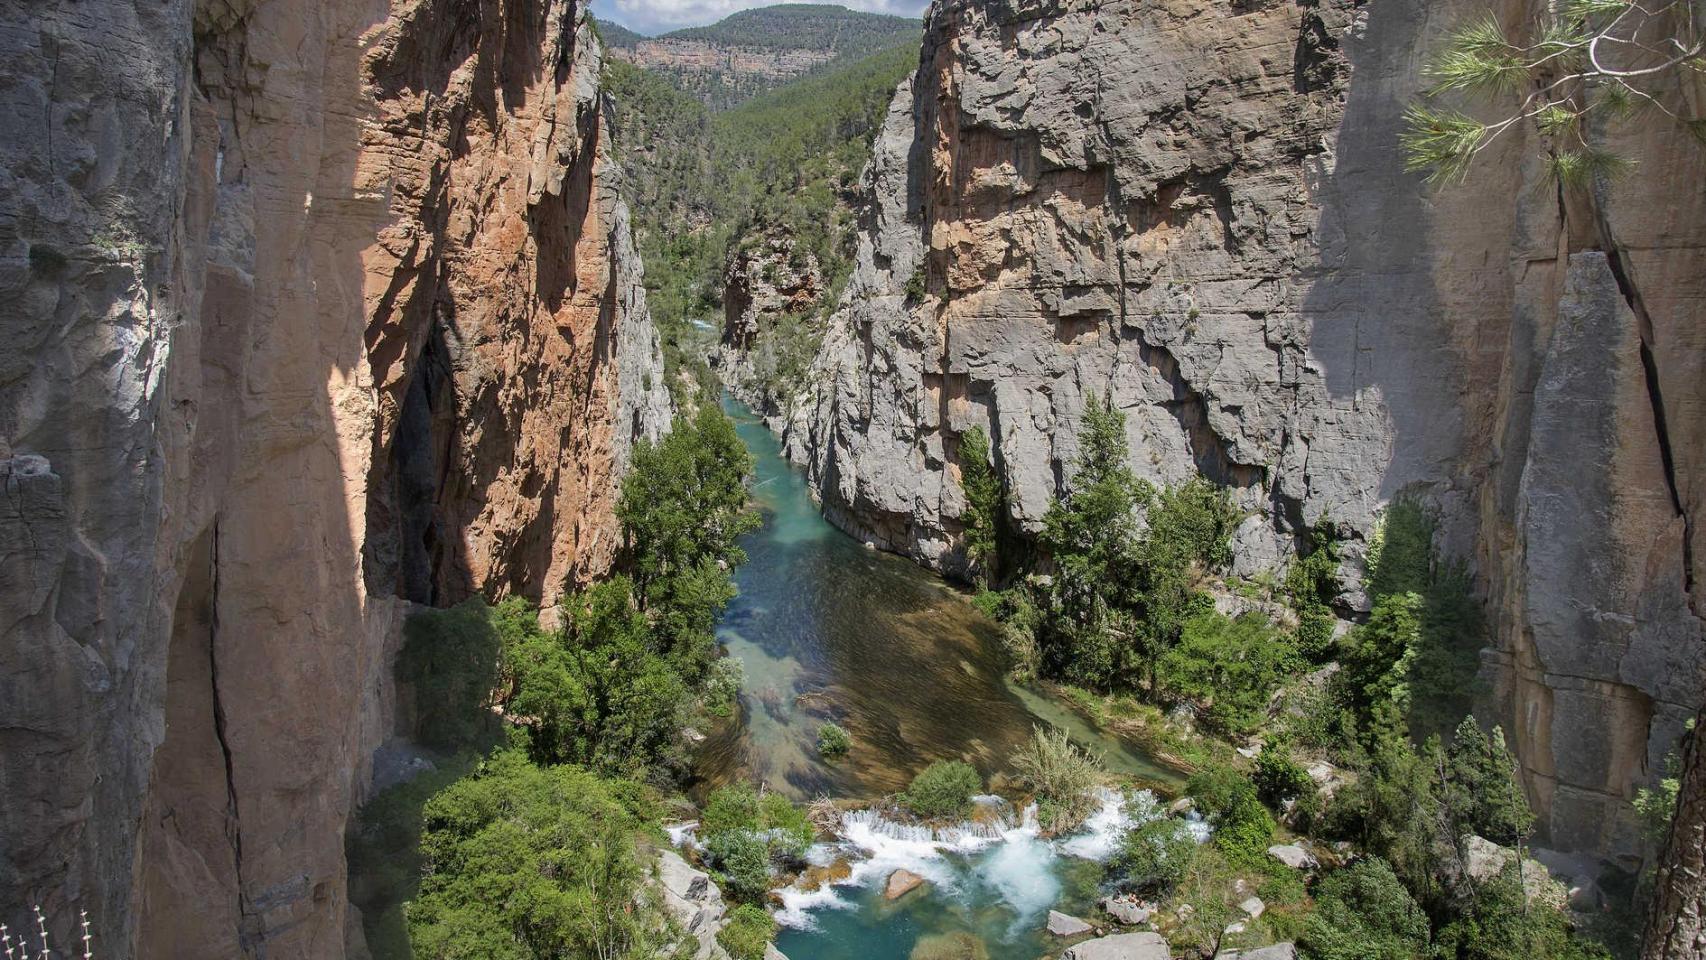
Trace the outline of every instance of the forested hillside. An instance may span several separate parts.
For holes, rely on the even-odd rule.
[[[854,240],[853,191],[870,151],[870,141],[896,86],[917,62],[916,35],[879,52],[819,71],[725,111],[714,112],[666,76],[619,60],[607,63],[603,83],[612,103],[614,136],[627,176],[651,308],[663,337],[672,390],[682,389],[681,372],[701,369],[715,347],[724,319],[727,281],[748,259],[780,258],[770,271],[772,281],[787,273],[810,278],[787,312],[762,316],[757,334],[762,377],[771,380],[800,369],[815,350],[823,316],[850,271]]]

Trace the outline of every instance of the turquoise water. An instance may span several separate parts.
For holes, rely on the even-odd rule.
[[[811,500],[802,475],[784,460],[774,436],[743,405],[724,404],[757,464],[753,495],[765,522],[743,542],[750,559],[737,573],[739,592],[720,625],[719,637],[746,672],[739,717],[710,732],[694,757],[698,791],[741,778],[804,800],[822,795],[873,800],[904,788],[915,773],[936,759],[963,759],[994,776],[1036,725],[1058,726],[1104,758],[1109,769],[1137,781],[1172,785],[1179,778],[1134,745],[1100,733],[1062,703],[1006,682],[995,626],[944,582],[907,560],[866,548],[827,523]],[[1013,814],[999,841],[933,843],[867,831],[862,840],[813,851],[822,862],[850,856],[856,863],[853,881],[814,894],[790,893],[778,947],[793,960],[906,960],[923,940],[942,946],[942,936],[975,937],[995,960],[1031,960],[1062,945],[1040,930],[1049,907],[1084,912],[1094,902],[1101,864],[1067,854],[1098,837],[1059,842],[1041,840]],[[831,718],[851,732],[855,745],[847,759],[827,765],[815,753],[816,728]],[[931,879],[929,885],[893,904],[883,901],[879,887],[889,871],[902,865]]]

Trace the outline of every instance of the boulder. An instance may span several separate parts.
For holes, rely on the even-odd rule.
[[[680,923],[683,930],[697,941],[698,946],[694,953],[695,960],[726,957],[726,953],[716,941],[716,934],[725,924],[726,908],[720,891],[706,873],[694,868],[673,851],[667,849],[659,854],[657,880],[662,889],[664,907]]]
[[[1107,897],[1100,901],[1101,908],[1120,924],[1131,926],[1146,923],[1153,916],[1155,911],[1153,906],[1134,897]]]
[[[1194,810],[1194,800],[1189,797],[1180,797],[1171,803],[1168,808],[1169,815],[1174,816],[1180,816]]]
[[[1263,900],[1256,896],[1252,896],[1238,903],[1239,909],[1253,919],[1259,917],[1265,912],[1266,906]]]
[[[924,877],[905,869],[897,869],[889,875],[885,885],[884,894],[885,899],[892,901],[902,897],[925,883]]]
[[[1296,844],[1271,845],[1267,852],[1273,857],[1289,867],[1300,870],[1315,868],[1318,864],[1317,859],[1304,848]]]
[[[1157,933],[1145,931],[1107,936],[1075,944],[1062,952],[1060,960],[1170,960],[1170,952],[1166,940]]]
[[[1071,937],[1093,932],[1094,928],[1087,921],[1050,909],[1047,920],[1047,929],[1051,934],[1061,937]]]
[[[1469,879],[1478,883],[1492,879],[1518,860],[1518,852],[1476,835],[1464,837],[1462,844],[1463,854],[1462,871]],[[1525,896],[1529,902],[1541,904],[1556,909],[1562,909],[1571,898],[1566,886],[1554,879],[1544,864],[1534,859],[1523,859],[1519,864]]]

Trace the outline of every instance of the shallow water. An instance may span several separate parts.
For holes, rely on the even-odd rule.
[[[940,579],[905,559],[867,548],[828,524],[811,501],[803,476],[782,458],[777,440],[749,410],[732,401],[724,404],[756,462],[753,495],[765,522],[742,542],[750,559],[736,574],[739,593],[720,623],[718,637],[743,664],[745,678],[740,717],[711,732],[694,757],[701,788],[740,779],[765,783],[794,797],[875,797],[904,788],[915,773],[936,759],[963,758],[988,776],[1004,767],[1007,756],[1040,724],[1065,728],[1078,742],[1104,756],[1110,770],[1157,783],[1177,782],[1175,775],[1133,745],[1100,733],[1059,702],[1007,683],[994,625]],[[831,718],[851,732],[854,745],[849,757],[829,765],[816,754],[816,730]]]
[[[711,731],[694,758],[699,790],[743,778],[798,797],[874,798],[903,789],[916,772],[936,759],[963,758],[991,776],[1038,725],[1057,727],[1103,757],[1108,769],[1138,781],[1174,785],[1179,777],[1135,746],[1098,731],[1063,702],[1007,682],[993,624],[940,579],[907,560],[866,548],[823,521],[800,474],[782,458],[776,439],[750,411],[732,401],[725,406],[757,464],[753,494],[765,522],[743,542],[750,559],[737,573],[738,595],[720,624],[719,637],[746,670],[740,716]],[[1043,930],[1049,908],[1084,914],[1095,901],[1105,858],[1129,820],[1111,793],[1099,815],[1076,836],[1047,841],[1010,809],[1001,829],[938,833],[886,822],[867,812],[848,816],[841,841],[813,848],[818,861],[851,860],[852,876],[831,888],[786,891],[778,947],[793,960],[906,960],[918,947],[950,937],[975,937],[995,960],[1031,960],[1062,946]],[[828,765],[815,752],[816,728],[830,718],[853,734],[851,756]],[[892,904],[881,897],[887,874],[903,866],[929,879],[927,886]]]

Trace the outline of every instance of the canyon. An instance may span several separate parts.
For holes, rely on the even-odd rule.
[[[555,622],[563,592],[603,576],[620,547],[614,505],[631,446],[667,431],[673,409],[611,131],[596,27],[576,0],[88,0],[10,5],[0,16],[6,137],[0,143],[0,278],[13,346],[0,357],[0,851],[0,911],[41,904],[63,944],[86,909],[103,957],[366,957],[360,918],[348,902],[344,834],[420,708],[391,674],[409,614],[475,597],[524,596]],[[1626,177],[1567,188],[1548,173],[1546,140],[1523,125],[1506,132],[1465,183],[1432,188],[1404,166],[1402,115],[1428,85],[1423,66],[1454,29],[1488,9],[1519,30],[1538,0],[939,0],[929,11],[917,71],[896,90],[860,181],[855,265],[803,377],[775,392],[729,384],[762,413],[831,521],[872,546],[965,577],[961,436],[987,432],[1012,531],[1033,537],[1069,479],[1087,404],[1107,396],[1125,415],[1134,473],[1159,485],[1207,476],[1241,508],[1234,574],[1283,570],[1314,528],[1330,528],[1344,550],[1341,620],[1368,614],[1362,567],[1388,504],[1413,497],[1437,515],[1442,553],[1470,565],[1489,631],[1477,713],[1508,731],[1546,845],[1638,868],[1644,855],[1632,799],[1661,776],[1706,691],[1706,545],[1705,194],[1706,155],[1677,127],[1641,122],[1614,131],[1635,165]],[[724,374],[737,378],[768,313],[805,310],[839,287],[779,233],[726,265]],[[819,67],[828,57],[695,39],[612,44],[673,71],[734,71],[767,83]],[[1706,757],[1685,763],[1680,873],[1698,872]],[[1700,903],[1682,901],[1676,942],[1699,933]]]
[[[406,726],[410,706],[391,681],[402,621],[414,606],[517,593],[543,605],[604,571],[617,547],[616,490],[631,443],[666,430],[671,412],[597,87],[602,53],[578,4],[422,1],[341,3],[104,0],[79,5],[15,4],[2,13],[0,88],[9,104],[0,206],[9,347],[0,377],[0,626],[7,638],[0,692],[0,900],[9,912],[40,903],[62,944],[85,909],[102,958],[292,956],[361,955],[360,927],[345,897],[345,825],[371,788],[377,750]]]

